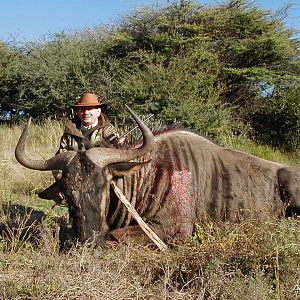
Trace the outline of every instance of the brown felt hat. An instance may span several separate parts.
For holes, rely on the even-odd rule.
[[[98,98],[97,95],[90,93],[83,93],[79,100],[76,104],[72,105],[72,107],[76,109],[78,108],[85,107],[90,107],[88,106],[95,107],[99,107],[103,110],[106,110],[108,105],[105,103],[101,103]]]

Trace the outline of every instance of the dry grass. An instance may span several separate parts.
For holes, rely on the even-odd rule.
[[[300,220],[266,220],[260,223],[252,222],[244,222],[239,224],[219,223],[209,220],[198,225],[196,235],[185,244],[170,244],[167,251],[163,252],[140,245],[131,243],[118,245],[111,245],[104,249],[95,247],[92,241],[83,245],[74,246],[67,252],[61,252],[59,242],[59,226],[56,221],[57,216],[66,215],[66,211],[60,208],[50,209],[53,203],[38,199],[35,192],[46,186],[53,180],[49,172],[42,173],[28,170],[18,165],[14,157],[14,149],[21,130],[20,126],[8,127],[3,125],[0,129],[1,148],[0,152],[1,172],[1,200],[3,204],[0,210],[0,231],[2,235],[0,239],[0,300],[33,299],[37,300],[52,299],[200,299],[300,299],[300,267]],[[28,152],[45,159],[55,153],[62,130],[61,124],[47,121],[40,126],[32,126],[30,139],[28,141]]]
[[[22,131],[23,126],[12,126],[0,125],[0,141],[2,146],[0,149],[0,194],[2,197],[7,194],[22,193],[26,195],[34,193],[39,189],[45,186],[52,180],[52,176],[50,172],[42,173],[27,169],[19,164],[14,157],[14,151],[19,137]],[[27,143],[27,150],[33,158],[48,158],[54,154],[58,148],[59,144],[59,139],[63,131],[62,124],[58,122],[46,120],[43,124],[38,126],[34,124],[31,125],[30,132],[30,136]]]
[[[300,280],[299,260],[300,223],[289,220],[274,223],[268,222],[260,224],[246,223],[238,225],[210,223],[200,230],[202,237],[184,245],[173,246],[164,253],[140,245],[132,244],[113,246],[107,249],[95,249],[89,244],[75,247],[66,253],[61,253],[55,236],[47,229],[43,232],[39,249],[21,249],[8,255],[4,252],[0,254],[1,277],[0,286],[1,299],[177,299],[251,299],[296,299],[297,293],[292,291]]]

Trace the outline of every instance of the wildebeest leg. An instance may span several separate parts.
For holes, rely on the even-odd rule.
[[[278,176],[279,190],[282,201],[287,205],[287,213],[286,211],[287,216],[289,216],[295,214],[300,214],[300,173],[288,167],[287,167],[280,169],[278,172]]]
[[[107,240],[111,241],[115,241],[119,243],[121,242],[132,241],[132,240],[139,243],[144,244],[153,244],[153,243],[144,232],[140,226],[138,225],[132,225],[134,226],[130,226],[123,228],[115,229],[109,232],[107,238]]]

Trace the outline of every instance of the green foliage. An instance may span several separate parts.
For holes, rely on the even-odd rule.
[[[96,58],[93,54],[94,49],[100,47],[93,41],[85,40],[75,35],[70,37],[62,35],[58,35],[48,43],[29,45],[26,56],[26,62],[23,67],[25,85],[32,88],[24,90],[21,102],[23,108],[35,117],[52,116],[62,116],[65,112],[69,110],[70,106],[84,90],[93,90],[93,85],[91,82],[91,74],[94,69],[93,63]]]
[[[254,136],[259,142],[271,145],[273,147],[279,149],[283,149],[291,151],[294,151],[298,149],[300,144],[300,101],[299,97],[300,89],[300,84],[298,84],[293,86],[289,85],[273,92],[273,94],[265,97],[265,102],[255,107],[257,109],[250,112],[253,114],[251,118],[252,122],[252,126],[254,129]]]
[[[127,103],[144,114],[150,112],[160,119],[169,124],[178,121],[185,126],[196,129],[216,137],[231,130],[231,122],[230,109],[219,103],[217,99],[222,91],[222,86],[218,83],[216,74],[217,70],[217,61],[214,56],[204,51],[199,54],[195,52],[190,55],[182,54],[171,59],[166,67],[165,64],[165,59],[154,53],[143,54],[143,62],[140,54],[139,58],[143,67],[132,66],[120,74],[119,93],[120,103]]]
[[[126,118],[127,113],[123,111],[124,103],[128,103],[140,113],[154,113],[164,124],[179,123],[210,135],[220,140],[230,132],[247,134],[259,141],[290,150],[299,146],[299,138],[291,142],[291,136],[297,132],[299,124],[299,104],[293,95],[288,95],[287,91],[291,92],[299,85],[299,40],[294,38],[294,30],[286,27],[283,22],[283,14],[262,10],[248,0],[233,0],[214,6],[203,5],[189,1],[170,1],[167,5],[154,8],[142,8],[123,18],[117,25],[109,27],[99,27],[67,35],[63,33],[53,35],[48,40],[26,45],[23,49],[4,47],[0,48],[4,54],[0,59],[2,71],[0,78],[1,107],[3,111],[8,105],[12,112],[25,111],[38,118],[65,116],[70,106],[83,91],[95,92],[112,107],[110,113],[117,121]],[[273,135],[269,138],[265,136],[269,131]],[[275,123],[280,124],[280,128],[273,128]],[[289,103],[293,103],[293,108],[287,108]],[[261,119],[273,120],[262,123]]]
[[[19,93],[20,88],[22,80],[22,75],[20,71],[22,64],[23,58],[15,47],[10,46],[0,43],[0,121],[4,117],[7,112],[11,112],[14,114],[16,108],[14,104],[16,100]]]

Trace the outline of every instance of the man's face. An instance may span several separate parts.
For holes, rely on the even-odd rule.
[[[81,121],[84,126],[90,126],[96,123],[101,113],[101,108],[97,107],[91,107],[90,106],[86,107],[78,108],[77,113]]]

